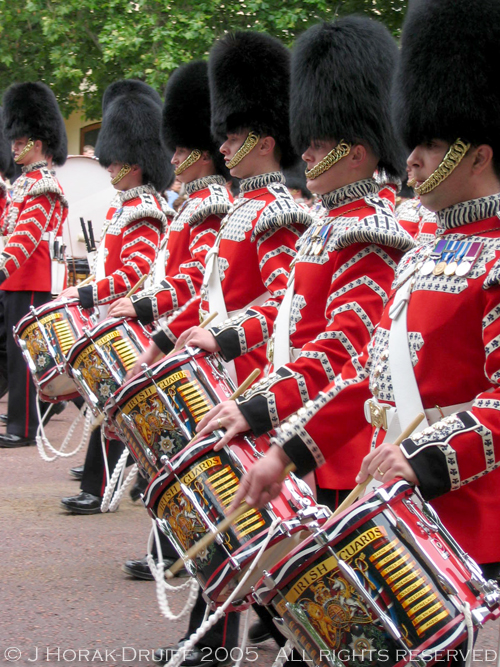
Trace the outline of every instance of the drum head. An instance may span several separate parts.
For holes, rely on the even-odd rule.
[[[56,176],[60,183],[69,204],[68,220],[63,233],[63,238],[67,248],[67,254],[73,257],[86,257],[87,253],[80,224],[80,217],[84,218],[85,224],[88,220],[92,221],[96,246],[100,239],[103,225],[112,200],[117,193],[110,182],[110,177],[107,171],[101,166],[96,158],[84,156],[69,156],[65,164],[61,167],[56,167]]]

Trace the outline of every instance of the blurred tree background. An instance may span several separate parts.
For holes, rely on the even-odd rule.
[[[215,38],[230,29],[255,29],[275,35],[290,47],[297,35],[319,20],[332,20],[335,16],[355,13],[364,14],[382,21],[397,36],[401,27],[408,0],[293,0],[226,0],[186,0],[174,1],[142,0],[0,0],[0,92],[13,82],[42,80],[52,87],[66,116],[83,101],[83,112],[87,118],[100,118],[102,94],[107,85],[119,78],[138,77],[154,87],[162,94],[170,73],[183,62],[206,57]]]

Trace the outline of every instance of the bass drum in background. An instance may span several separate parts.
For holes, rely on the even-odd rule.
[[[80,222],[80,218],[92,221],[96,246],[99,242],[106,215],[116,192],[110,182],[110,175],[99,163],[97,158],[85,156],[68,156],[66,163],[61,167],[55,168],[56,176],[60,183],[69,204],[68,219],[63,232],[63,237],[66,248],[66,255],[75,258],[87,258],[87,252],[84,241]]]

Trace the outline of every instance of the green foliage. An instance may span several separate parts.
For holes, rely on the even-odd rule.
[[[0,0],[0,91],[15,81],[42,80],[52,87],[66,116],[76,108],[81,93],[86,118],[100,117],[100,105],[102,94],[107,85],[119,78],[134,77],[142,79],[162,93],[169,75],[179,64],[198,58],[205,58],[215,38],[230,29],[252,29],[271,33],[291,45],[298,34],[320,20],[331,20],[338,14],[362,13],[381,20],[397,35],[406,9],[407,0],[345,0],[331,3],[325,0],[221,0],[176,0],[161,2],[157,0],[28,0],[14,1]]]

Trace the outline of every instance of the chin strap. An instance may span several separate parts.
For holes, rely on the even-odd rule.
[[[419,196],[427,194],[433,190],[447,178],[461,162],[470,148],[471,144],[465,142],[458,138],[450,147],[440,164],[432,174],[419,186],[414,187],[415,193]],[[412,183],[416,183],[413,178]]]

